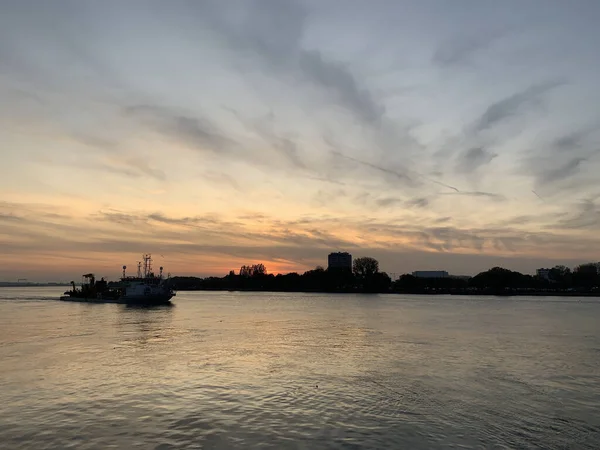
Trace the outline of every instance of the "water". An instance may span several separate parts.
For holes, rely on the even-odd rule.
[[[600,446],[600,299],[433,297],[205,292],[179,293],[172,308],[139,309],[112,304],[94,305],[53,301],[65,288],[0,288],[0,447],[11,449],[201,448],[346,449],[373,448],[498,448],[591,449]]]

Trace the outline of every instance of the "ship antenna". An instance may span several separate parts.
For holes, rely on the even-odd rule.
[[[122,270],[123,268],[122,277],[122,278],[126,278],[126,267],[127,269],[126,265],[123,265]]]
[[[141,264],[142,264],[139,260],[138,262],[138,268],[137,277],[140,278],[141,278]]]
[[[152,270],[152,261],[151,254],[145,254],[143,255],[144,263],[144,277],[148,278]]]

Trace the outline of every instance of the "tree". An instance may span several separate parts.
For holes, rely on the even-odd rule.
[[[598,273],[598,264],[594,263],[585,263],[587,264],[582,264],[576,267],[574,271],[576,273],[583,273],[597,275]]]
[[[267,274],[266,267],[262,263],[256,264],[247,266],[245,265],[240,268],[240,276],[246,278],[255,278]]]
[[[337,267],[335,268],[329,268],[325,271],[327,276],[326,286],[327,292],[346,292],[354,290],[354,276],[351,269],[346,267]]]
[[[567,267],[563,265],[558,265],[549,270],[548,275],[548,279],[553,282],[562,283],[569,278],[571,274],[571,270]]]
[[[239,276],[245,278],[249,278],[251,275],[251,266],[242,265],[240,269]]]
[[[361,257],[355,259],[353,263],[353,272],[355,276],[359,279],[364,280],[372,277],[379,272],[379,264],[377,260],[373,258],[369,257]]]
[[[392,280],[386,272],[376,272],[368,282],[365,289],[369,292],[389,292],[392,284]]]
[[[416,290],[418,288],[422,288],[423,286],[422,280],[410,274],[402,274],[394,283],[394,290],[399,292]]]
[[[354,260],[353,265],[353,270],[357,283],[359,289],[366,292],[376,292],[379,286],[386,282],[379,276],[379,264],[376,259],[369,257],[362,257]],[[387,280],[389,280],[389,278],[386,273]]]
[[[251,276],[253,277],[257,277],[262,276],[267,274],[267,271],[265,266],[261,263],[260,264],[256,264],[251,266]]]
[[[458,290],[466,289],[468,286],[468,279],[454,277],[434,278],[421,278],[408,274],[403,274],[393,284],[394,291],[401,292],[426,292],[430,291],[443,292],[454,292]]]
[[[600,285],[600,277],[598,271],[598,264],[594,263],[588,263],[577,266],[574,270],[573,273],[573,283],[574,287],[578,287],[586,289],[590,289],[596,286]]]
[[[304,286],[307,291],[326,291],[327,281],[327,272],[321,266],[317,266],[315,269],[304,272],[302,276],[302,282]]]
[[[469,281],[470,286],[478,288],[487,288],[497,290],[508,289],[515,289],[530,288],[534,286],[535,280],[531,276],[499,267],[495,267],[489,270],[478,274]]]

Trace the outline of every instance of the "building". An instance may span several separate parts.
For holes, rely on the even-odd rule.
[[[411,273],[414,277],[423,278],[445,278],[449,277],[449,275],[447,271],[415,271]]]
[[[345,269],[352,270],[352,255],[346,252],[336,252],[328,254],[328,269]]]
[[[552,269],[546,268],[541,268],[536,270],[536,276],[541,279],[549,280],[550,278],[549,279],[550,270]]]

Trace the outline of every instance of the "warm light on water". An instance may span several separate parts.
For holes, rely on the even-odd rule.
[[[179,292],[172,308],[140,309],[111,304],[95,305],[53,301],[65,288],[0,288],[0,441],[6,449],[205,448],[229,449],[240,448],[408,448],[597,448],[600,441],[600,299],[478,298],[207,292]]]

